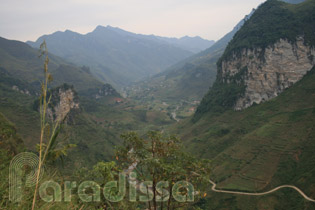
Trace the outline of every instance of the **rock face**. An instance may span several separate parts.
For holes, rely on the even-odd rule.
[[[245,92],[237,101],[234,107],[235,110],[241,110],[251,106],[255,103],[257,104],[271,99],[279,95],[282,91],[291,86],[302,78],[315,64],[315,49],[304,44],[304,38],[299,37],[294,44],[282,39],[273,45],[268,47],[264,51],[261,49],[255,49],[251,50],[247,49],[243,49],[239,55],[234,54],[232,57],[227,60],[222,61],[221,70],[219,73],[224,83],[230,83],[232,77],[238,76],[239,83],[242,82],[245,86]]]
[[[52,97],[51,102],[52,100],[52,105],[48,110],[48,115],[55,121],[60,122],[66,119],[66,117],[70,117],[70,113],[74,110],[79,110],[79,104],[77,95],[73,88],[74,87],[63,86],[62,87],[56,88],[52,93]]]

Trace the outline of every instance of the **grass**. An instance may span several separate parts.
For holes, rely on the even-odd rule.
[[[256,192],[266,191],[283,184],[292,184],[300,188],[310,197],[315,197],[314,185],[315,179],[314,161],[315,159],[314,152],[315,122],[315,67],[303,79],[274,99],[259,105],[254,106],[242,111],[236,111],[228,110],[220,114],[206,113],[195,123],[188,118],[169,130],[174,133],[180,133],[186,145],[187,150],[204,158],[213,159],[212,177],[218,184],[218,188]],[[283,192],[279,192],[274,195],[266,196],[268,198],[274,197],[274,209],[286,209],[280,206],[284,203],[291,204],[299,209],[312,209],[310,205],[292,191],[282,198]],[[234,206],[231,200],[230,206]],[[222,198],[215,197],[222,201]]]

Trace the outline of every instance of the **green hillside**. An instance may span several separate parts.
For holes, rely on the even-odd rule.
[[[257,192],[266,191],[280,185],[291,184],[300,188],[310,197],[315,198],[315,188],[314,152],[315,146],[314,142],[315,132],[315,66],[302,80],[271,101],[251,107],[243,111],[226,111],[221,114],[209,113],[203,114],[200,120],[195,123],[187,120],[180,123],[173,132],[180,133],[186,144],[187,150],[204,158],[212,159],[212,179],[218,183],[218,188],[250,192]],[[272,200],[269,206],[265,204],[268,209],[294,209],[313,209],[315,205],[305,201],[293,191],[284,191],[268,196],[264,196],[264,200]],[[209,200],[207,209],[216,209],[220,206],[220,202],[227,198],[227,206],[233,206],[237,209],[252,209],[251,205],[257,206],[253,209],[265,209],[258,205],[261,199],[256,199],[251,201],[251,197],[237,196],[222,196],[211,193],[211,197],[216,199],[217,206]],[[244,201],[249,205],[241,207]]]
[[[29,83],[33,86],[38,87],[42,78],[42,72],[43,60],[38,58],[39,54],[39,51],[32,48],[23,42],[8,40],[0,37],[0,68],[4,70],[8,73],[13,77]],[[92,75],[90,71],[85,67],[80,68],[73,65],[64,61],[60,58],[50,54],[50,61],[49,66],[50,70],[54,76],[54,81],[51,85],[56,86],[66,83],[71,84],[79,91],[91,88],[101,87],[102,83],[96,79]]]
[[[12,122],[8,121],[0,112],[0,158],[1,162],[0,171],[0,207],[4,207],[4,206],[8,207],[10,202],[9,202],[8,198],[9,190],[9,185],[8,180],[9,168],[10,162],[13,157],[19,153],[24,151],[25,150],[23,142],[21,138],[17,135],[16,128]]]

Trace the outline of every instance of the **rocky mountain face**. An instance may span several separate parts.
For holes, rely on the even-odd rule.
[[[202,100],[196,112],[195,117],[196,120],[206,112],[221,112],[228,109],[241,110],[274,98],[301,79],[314,66],[315,40],[314,34],[315,30],[314,25],[315,17],[314,13],[315,9],[315,0],[309,0],[299,4],[291,4],[276,0],[268,0],[260,6],[236,33],[225,49],[223,54],[217,63],[217,77],[212,87]]]
[[[69,86],[65,84],[66,85],[64,85],[53,90],[51,94],[52,94],[51,99],[51,105],[48,110],[48,114],[50,118],[58,122],[60,122],[64,120],[68,120],[71,118],[71,114],[75,113],[75,111],[79,111],[80,109],[79,100],[77,94],[74,89],[73,86]]]
[[[281,92],[290,87],[302,78],[315,64],[315,48],[306,45],[303,37],[298,37],[295,43],[291,43],[287,40],[281,39],[273,45],[263,50],[260,48],[242,50],[240,56],[234,55],[227,60],[223,60],[221,64],[221,69],[219,77],[221,77],[224,83],[230,83],[230,78],[238,74],[240,75],[238,83],[243,82],[246,88],[244,93],[236,102],[234,109],[237,110],[242,110],[254,104],[258,104],[262,102],[267,101],[279,95]]]

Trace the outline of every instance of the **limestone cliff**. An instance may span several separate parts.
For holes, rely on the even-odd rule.
[[[315,49],[305,44],[303,37],[298,37],[296,42],[292,43],[284,39],[280,39],[279,41],[263,50],[261,48],[251,49],[242,49],[239,54],[234,54],[227,59],[222,61],[218,75],[223,83],[229,83],[233,80],[245,86],[245,92],[238,98],[234,107],[235,110],[241,110],[251,106],[255,103],[257,104],[271,99],[279,95],[283,91],[291,86],[302,78],[315,64]]]
[[[66,85],[64,85],[53,90],[51,94],[52,94],[50,108],[49,106],[48,113],[49,117],[54,120],[60,122],[66,119],[68,122],[70,118],[71,120],[71,112],[72,114],[76,111],[80,110],[79,102],[77,94],[73,88],[72,86],[69,86],[65,84]]]

